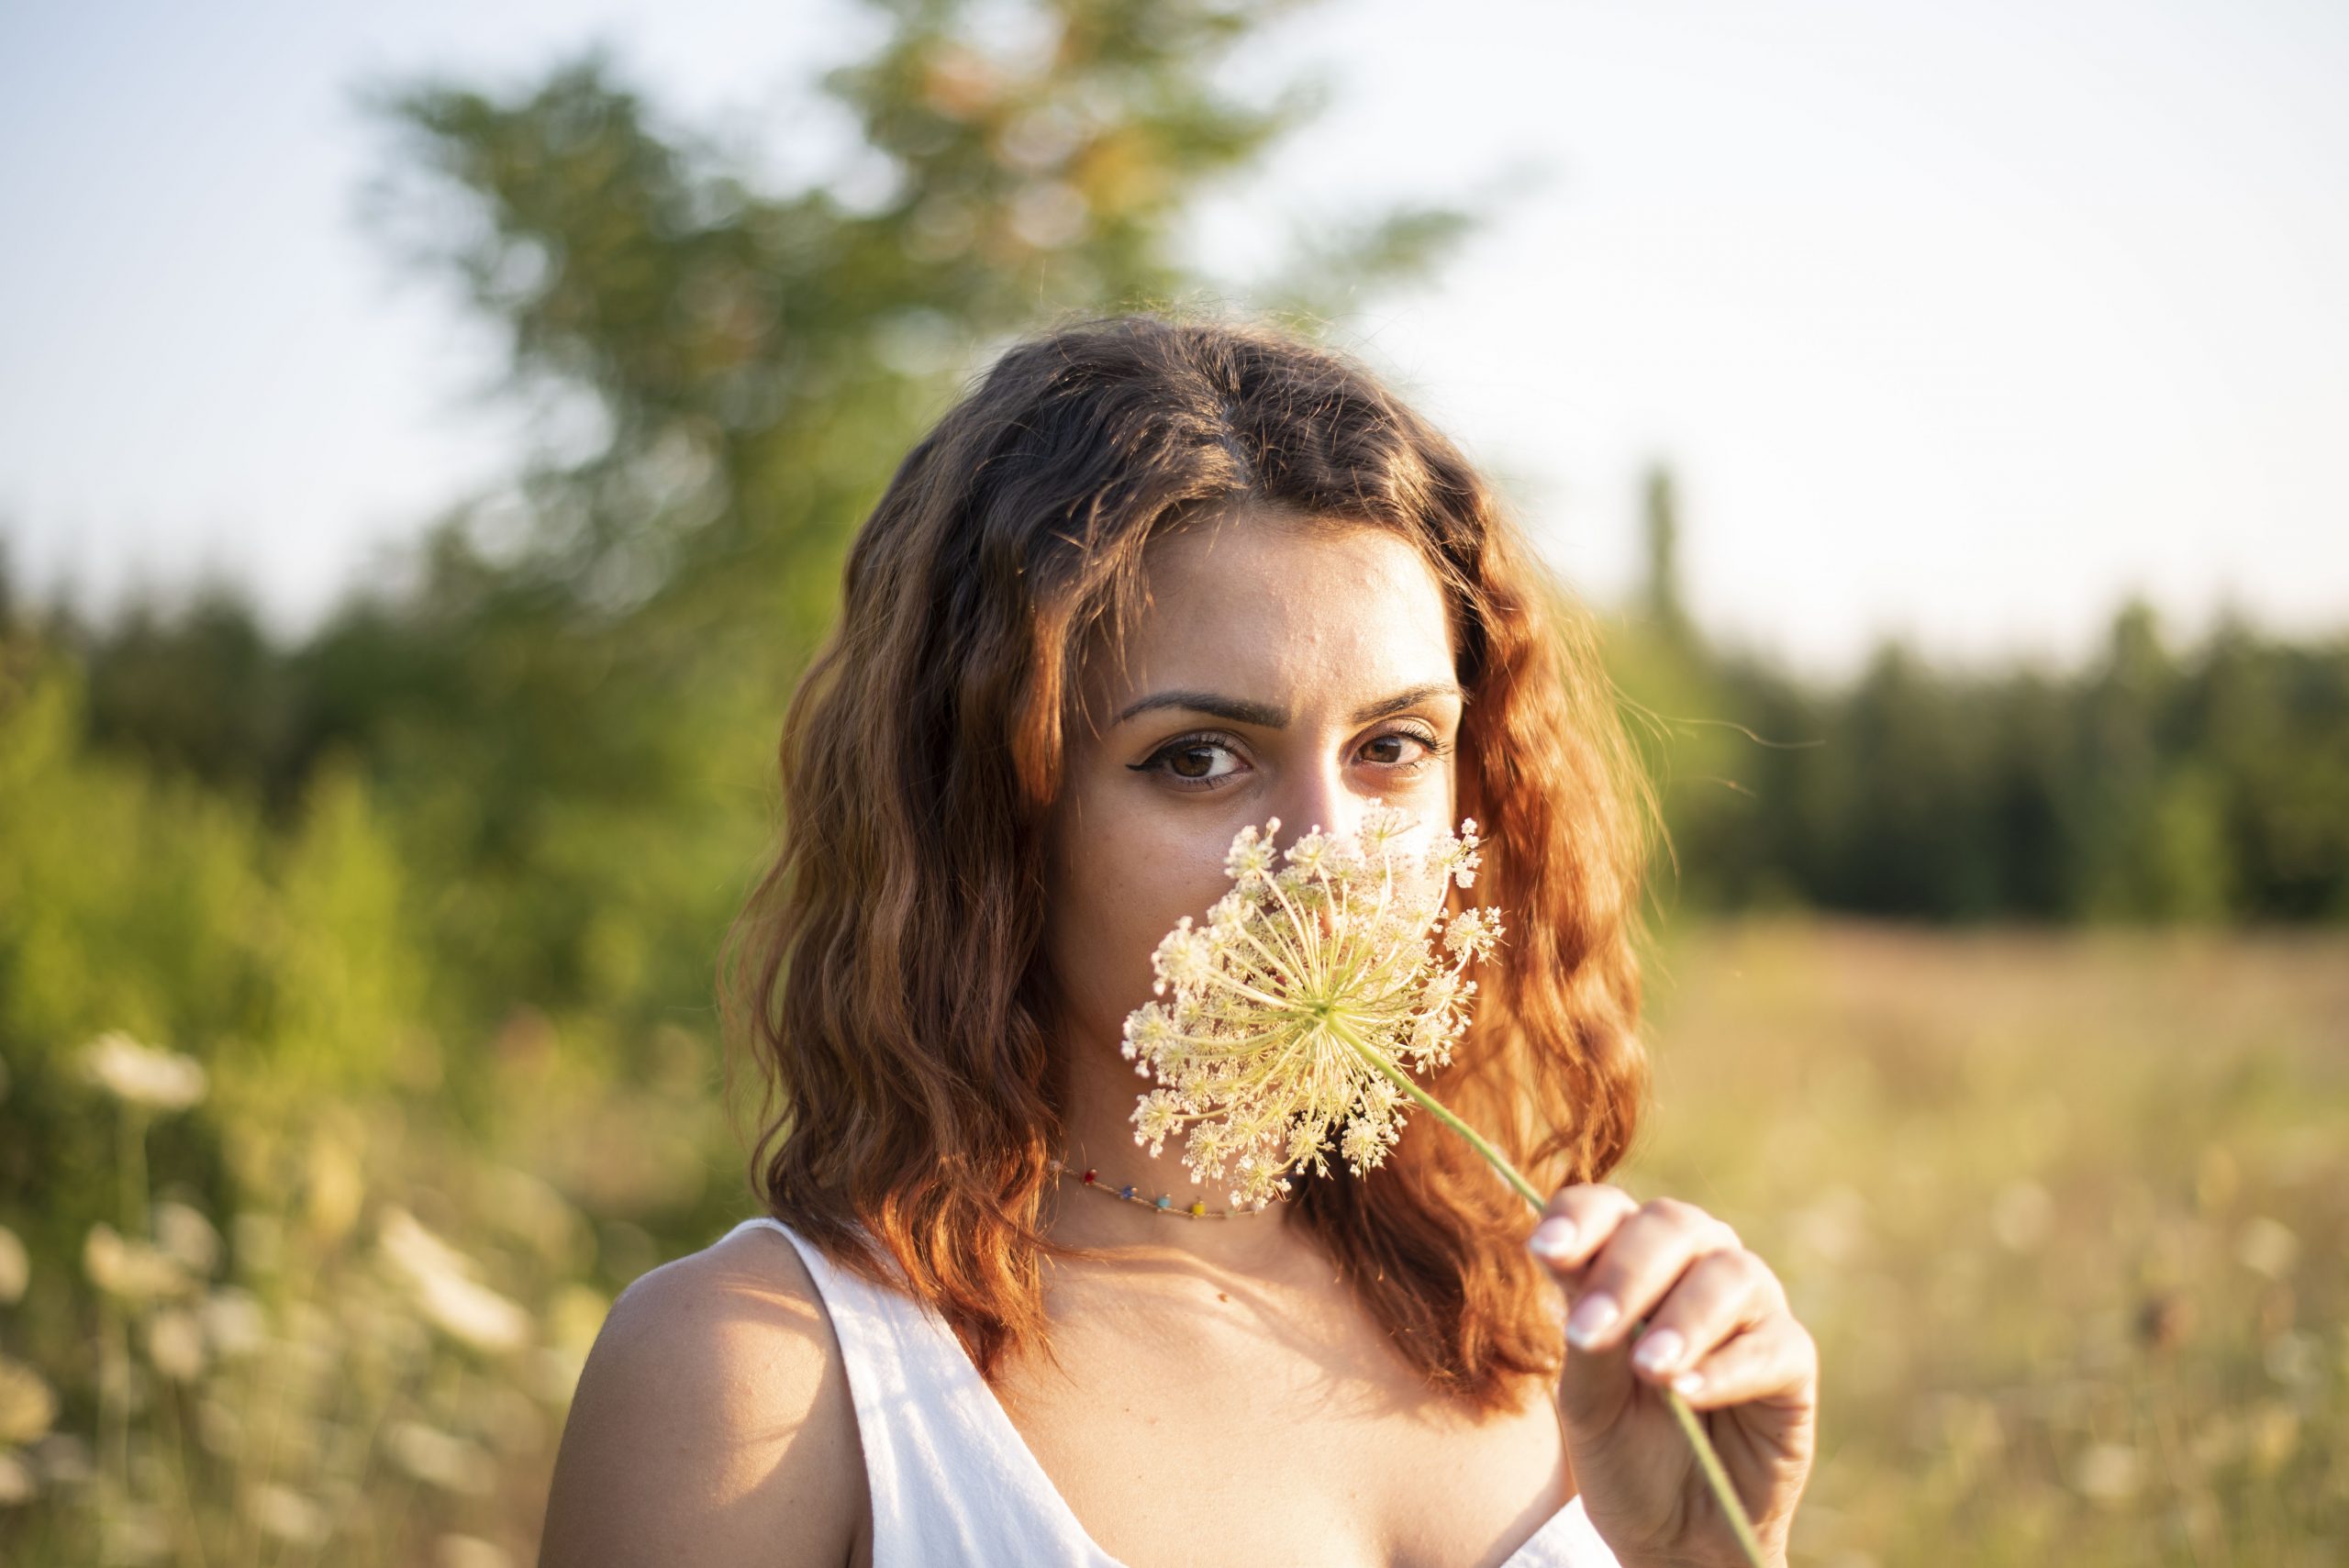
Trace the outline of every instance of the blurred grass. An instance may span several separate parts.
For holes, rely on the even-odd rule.
[[[1658,1102],[1620,1183],[1640,1196],[1671,1192],[1727,1218],[1777,1270],[1823,1353],[1821,1456],[1796,1531],[1796,1562],[1832,1568],[2022,1563],[2310,1565],[2341,1562],[2349,1530],[2349,1336],[2343,1315],[2349,1217],[2349,939],[2318,934],[1940,931],[1787,918],[1675,928],[1650,980]],[[520,1013],[484,1049],[486,1097],[514,1114],[477,1128],[448,1103],[397,1092],[295,1099],[276,1077],[217,1071],[198,1106],[136,1108],[51,1074],[15,1088],[70,1098],[100,1140],[62,1174],[94,1188],[0,1220],[28,1245],[14,1273],[0,1254],[0,1562],[427,1564],[493,1568],[532,1561],[553,1451],[577,1369],[617,1286],[658,1261],[716,1239],[740,1170],[715,1102],[714,1045],[682,1027],[662,1031],[652,1084],[622,1085],[562,1048],[551,1021]],[[52,1222],[61,1212],[112,1214],[97,1240]],[[224,1169],[207,1184],[187,1151],[216,1146]],[[127,1154],[150,1145],[151,1195]]]
[[[1965,933],[1787,918],[1685,929],[1673,933],[1652,983],[1649,1040],[1658,1061],[1654,1116],[1618,1183],[1642,1198],[1666,1192],[1709,1208],[1774,1265],[1822,1351],[1821,1455],[1794,1536],[1797,1561],[1834,1568],[1900,1564],[2334,1564],[2349,1559],[2349,942],[2338,935],[2117,931]]]

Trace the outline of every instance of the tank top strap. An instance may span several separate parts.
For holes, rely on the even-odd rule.
[[[727,1239],[754,1227],[776,1229],[795,1245],[820,1295],[841,1349],[858,1421],[872,1502],[874,1568],[950,1568],[1015,1562],[1044,1568],[1122,1568],[1085,1534],[1023,1445],[1013,1451],[1005,1438],[1009,1420],[944,1318],[926,1303],[836,1266],[786,1222],[757,1216],[736,1226]]]

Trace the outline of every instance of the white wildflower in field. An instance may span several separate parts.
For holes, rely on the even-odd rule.
[[[207,1077],[202,1064],[185,1056],[145,1045],[120,1030],[104,1032],[82,1050],[83,1069],[90,1079],[124,1102],[156,1111],[184,1110],[204,1099]]]
[[[210,1292],[200,1306],[199,1310],[205,1339],[224,1357],[235,1359],[250,1353],[262,1345],[267,1329],[266,1313],[258,1297],[239,1286],[226,1285]]]
[[[221,1238],[210,1220],[199,1210],[184,1203],[165,1199],[154,1205],[152,1222],[159,1248],[194,1275],[208,1278],[217,1269],[221,1251]]]
[[[533,1324],[527,1309],[475,1279],[474,1262],[432,1233],[406,1211],[395,1207],[386,1210],[380,1236],[382,1254],[406,1285],[423,1314],[444,1332],[482,1351],[501,1351],[518,1348],[529,1340]]]
[[[206,1363],[206,1351],[198,1317],[185,1308],[173,1307],[157,1312],[146,1325],[149,1357],[158,1371],[177,1383],[192,1383],[201,1375]]]
[[[261,1306],[261,1297],[234,1284],[224,1284],[197,1305],[197,1318],[205,1328],[205,1342],[230,1360],[258,1351],[268,1329],[268,1314]]]
[[[175,1258],[149,1243],[123,1237],[106,1222],[99,1222],[86,1234],[83,1251],[84,1270],[90,1279],[107,1294],[131,1302],[183,1295],[194,1284]]]
[[[28,1444],[48,1433],[59,1411],[56,1396],[45,1380],[28,1364],[0,1355],[0,1450]]]
[[[439,1429],[424,1422],[411,1419],[393,1423],[384,1435],[385,1447],[398,1465],[414,1478],[462,1496],[485,1496],[492,1490],[495,1478],[495,1462],[478,1444]]]
[[[327,1511],[318,1502],[285,1485],[263,1482],[250,1486],[243,1498],[245,1514],[262,1532],[295,1547],[314,1548],[324,1544],[333,1534],[333,1522]]]
[[[1328,1175],[1323,1149],[1335,1131],[1340,1153],[1357,1175],[1378,1165],[1399,1135],[1403,1097],[1419,1097],[1407,1072],[1446,1063],[1466,1024],[1476,983],[1464,976],[1467,964],[1493,953],[1502,931],[1497,910],[1484,906],[1444,917],[1448,888],[1471,886],[1479,859],[1475,820],[1414,849],[1411,814],[1374,801],[1358,832],[1330,836],[1316,827],[1275,857],[1271,842],[1280,819],[1243,828],[1230,845],[1225,867],[1234,884],[1212,907],[1203,928],[1186,915],[1152,953],[1159,1001],[1142,1005],[1125,1020],[1123,1054],[1163,1085],[1141,1096],[1130,1120],[1154,1157],[1178,1130],[1194,1181],[1221,1180],[1230,1166],[1234,1206],[1259,1206],[1291,1189],[1287,1172],[1308,1164]]]

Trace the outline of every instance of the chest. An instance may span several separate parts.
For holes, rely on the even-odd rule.
[[[1059,1366],[1036,1357],[1013,1371],[997,1396],[1040,1465],[1094,1541],[1130,1568],[1166,1568],[1204,1562],[1307,1562],[1357,1568],[1496,1568],[1572,1496],[1572,1479],[1548,1388],[1528,1385],[1520,1409],[1478,1419],[1429,1390],[1368,1314],[1344,1292],[1270,1292],[1243,1281],[1092,1282],[1060,1278],[1047,1291]]]

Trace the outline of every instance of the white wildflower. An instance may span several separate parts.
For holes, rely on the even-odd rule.
[[[245,1514],[261,1531],[296,1547],[315,1547],[324,1544],[332,1535],[332,1523],[324,1507],[315,1500],[284,1485],[270,1483],[252,1485],[244,1496]]]
[[[387,1210],[381,1230],[381,1251],[405,1282],[423,1314],[446,1333],[482,1351],[511,1351],[529,1341],[532,1322],[525,1308],[477,1280],[473,1262],[430,1232],[406,1211],[395,1207]]]
[[[213,1290],[199,1307],[205,1338],[223,1357],[232,1359],[247,1355],[262,1345],[267,1330],[266,1315],[259,1299],[245,1289],[231,1285]]]
[[[158,1371],[177,1383],[194,1382],[202,1373],[206,1362],[206,1349],[199,1319],[194,1312],[176,1307],[159,1311],[147,1324],[148,1355]]]
[[[210,1276],[217,1267],[223,1243],[217,1230],[202,1212],[184,1203],[165,1199],[155,1206],[153,1223],[160,1248],[195,1275]]]
[[[495,1479],[494,1462],[479,1444],[413,1419],[395,1422],[385,1434],[386,1448],[397,1464],[415,1478],[450,1492],[465,1496],[484,1496],[492,1489]]]
[[[122,1237],[109,1225],[100,1221],[86,1234],[83,1263],[90,1279],[106,1293],[131,1301],[182,1295],[194,1284],[176,1259],[149,1243]]]
[[[1159,977],[1153,984],[1154,993],[1163,995],[1170,984],[1179,988],[1191,986],[1208,975],[1214,962],[1215,948],[1209,932],[1193,929],[1192,917],[1186,915],[1179,919],[1176,929],[1163,939],[1153,955],[1153,964]]]
[[[1489,911],[1471,908],[1457,915],[1444,929],[1442,940],[1447,951],[1456,954],[1470,950],[1479,959],[1488,956],[1497,945],[1501,928]]]
[[[90,1080],[125,1102],[158,1111],[183,1110],[203,1100],[206,1087],[206,1069],[192,1058],[145,1045],[120,1030],[104,1032],[82,1050],[83,1069]]]
[[[30,1466],[12,1453],[0,1451],[0,1507],[17,1506],[29,1502],[38,1492],[38,1483]]]
[[[1475,983],[1462,977],[1467,963],[1492,956],[1502,931],[1496,909],[1468,909],[1443,921],[1449,885],[1468,886],[1478,861],[1473,818],[1414,853],[1412,814],[1374,801],[1358,833],[1334,835],[1314,827],[1275,860],[1270,844],[1280,820],[1241,829],[1224,860],[1234,886],[1218,900],[1204,929],[1185,916],[1152,953],[1157,1001],[1136,1009],[1125,1021],[1122,1054],[1162,1085],[1140,1096],[1132,1118],[1138,1142],[1158,1156],[1170,1135],[1182,1137],[1184,1162],[1197,1182],[1232,1178],[1234,1205],[1258,1205],[1291,1188],[1286,1172],[1308,1164],[1328,1175],[1325,1151],[1336,1129],[1339,1152],[1357,1175],[1380,1164],[1398,1139],[1404,1097],[1397,1074],[1445,1062],[1466,1026]]]
[[[1226,873],[1236,883],[1236,890],[1249,890],[1270,877],[1275,851],[1269,833],[1262,834],[1252,825],[1243,828],[1234,840],[1227,855],[1225,865]]]
[[[0,1355],[0,1450],[28,1444],[48,1433],[59,1411],[56,1396],[45,1380],[30,1365]]]

